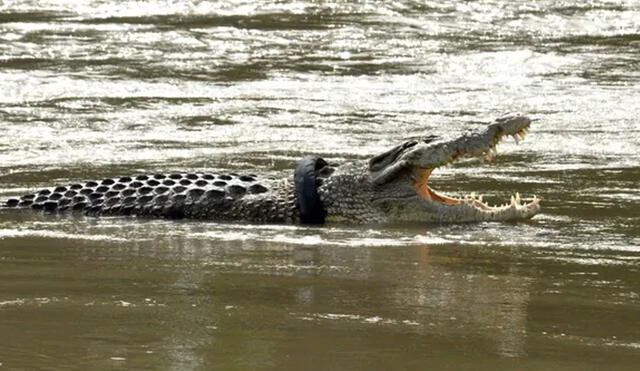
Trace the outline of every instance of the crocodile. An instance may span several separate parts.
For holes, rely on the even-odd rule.
[[[496,154],[495,146],[505,137],[513,136],[517,143],[529,131],[531,119],[518,114],[510,114],[499,118],[483,127],[452,138],[431,135],[408,140],[365,162],[340,165],[330,164],[318,157],[308,156],[299,162],[292,178],[278,179],[254,175],[218,172],[202,172],[159,174],[144,174],[76,183],[43,189],[36,192],[7,200],[4,206],[10,208],[34,209],[50,213],[78,212],[88,215],[130,215],[142,217],[203,219],[217,221],[235,221],[281,223],[309,223],[314,224],[330,222],[367,223],[515,221],[528,219],[540,212],[540,201],[534,196],[530,202],[521,201],[519,195],[512,196],[510,202],[500,206],[491,206],[473,195],[456,198],[437,191],[428,184],[432,172],[436,169],[464,157],[485,157],[490,161]]]

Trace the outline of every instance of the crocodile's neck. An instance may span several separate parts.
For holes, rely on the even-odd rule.
[[[318,188],[318,193],[326,213],[326,222],[368,223],[384,221],[384,216],[374,204],[373,199],[373,189],[366,173],[348,167],[344,169],[338,168],[337,172],[322,180],[322,184]]]

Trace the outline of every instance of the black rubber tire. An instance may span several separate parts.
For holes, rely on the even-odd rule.
[[[294,176],[295,188],[301,221],[304,224],[322,224],[325,222],[326,214],[317,191],[317,172],[324,167],[327,166],[327,162],[318,156],[306,156],[299,161],[296,168]]]

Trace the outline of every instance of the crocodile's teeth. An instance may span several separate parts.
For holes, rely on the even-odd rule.
[[[519,144],[520,140],[520,138],[515,134],[512,136],[516,143],[517,144]]]
[[[520,196],[518,192],[516,192],[516,196],[515,199],[517,204],[520,204],[521,200]]]

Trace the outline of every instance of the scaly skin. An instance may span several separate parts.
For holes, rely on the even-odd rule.
[[[535,198],[528,204],[521,204],[519,196],[513,197],[511,203],[501,207],[491,207],[473,196],[463,199],[452,198],[437,192],[428,186],[429,176],[434,169],[462,157],[492,157],[495,153],[495,145],[505,136],[523,137],[531,122],[528,118],[518,115],[507,115],[478,131],[469,132],[451,140],[433,136],[405,142],[370,160],[368,165],[356,166],[325,167],[317,171],[319,196],[327,215],[327,222],[369,223],[414,222],[452,222],[511,221],[528,219],[540,212],[539,201]],[[275,180],[252,175],[212,173],[191,173],[187,174],[156,174],[106,179],[95,182],[80,183],[41,190],[36,193],[7,201],[4,206],[14,208],[28,208],[50,212],[76,211],[91,215],[131,215],[167,218],[192,218],[225,221],[296,223],[300,218],[292,179]]]

